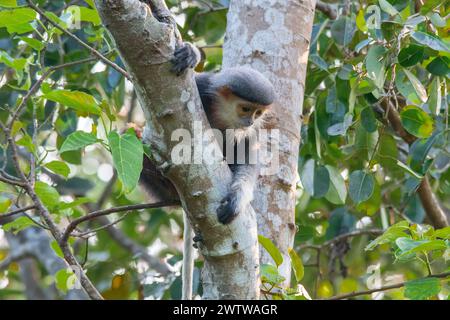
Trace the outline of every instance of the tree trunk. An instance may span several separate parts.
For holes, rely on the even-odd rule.
[[[275,128],[279,128],[279,164],[275,175],[259,176],[253,207],[257,214],[258,233],[270,238],[280,250],[285,258],[280,270],[289,283],[291,272],[288,253],[288,248],[292,247],[296,230],[295,221],[296,187],[298,179],[297,168],[299,147],[303,98],[311,32],[314,18],[315,0],[293,1],[247,0],[232,0],[229,8],[227,28],[224,46],[223,68],[241,65],[248,65],[266,75],[275,86],[278,98],[274,106]],[[260,253],[261,263],[273,263],[269,255],[262,249]]]
[[[259,295],[259,273],[256,220],[255,213],[250,206],[245,214],[241,214],[232,224],[224,226],[218,222],[216,212],[221,200],[226,196],[227,187],[231,180],[231,173],[225,161],[221,160],[197,164],[175,162],[172,156],[173,147],[179,144],[179,139],[173,141],[172,136],[175,132],[188,134],[194,138],[192,145],[195,147],[210,148],[217,143],[212,133],[208,134],[209,124],[203,111],[192,71],[177,77],[170,70],[171,66],[170,59],[173,55],[178,39],[172,23],[160,22],[153,16],[149,6],[137,0],[96,0],[97,7],[104,24],[112,34],[123,61],[130,75],[146,119],[144,139],[151,147],[153,160],[157,163],[176,188],[183,206],[195,232],[201,235],[203,240],[199,247],[205,261],[202,278],[205,299],[257,299]],[[159,13],[168,13],[163,0],[151,0],[152,7],[159,9]],[[204,133],[204,139],[197,139],[200,131]],[[183,139],[185,146],[191,147],[191,142]],[[196,156],[196,149],[191,153]],[[184,131],[174,131],[180,128]]]

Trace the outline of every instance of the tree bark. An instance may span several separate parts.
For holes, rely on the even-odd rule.
[[[178,40],[173,24],[158,21],[152,14],[149,6],[137,0],[96,0],[96,4],[103,22],[113,36],[123,61],[127,68],[146,118],[146,127],[144,133],[144,139],[151,147],[153,159],[176,188],[183,206],[195,232],[204,238],[198,246],[205,260],[202,277],[205,299],[257,299],[259,295],[259,270],[255,213],[250,206],[245,214],[241,214],[232,224],[224,226],[217,221],[216,210],[227,191],[227,187],[231,180],[231,173],[225,161],[204,161],[200,164],[180,164],[173,161],[171,154],[173,147],[179,144],[179,140],[172,141],[171,137],[175,130],[182,128],[194,138],[192,146],[197,147],[210,148],[217,143],[213,135],[206,132],[210,127],[202,108],[192,69],[182,76],[176,76],[170,71],[171,65],[170,61]],[[163,1],[152,0],[152,5],[167,13]],[[194,130],[204,132],[204,140],[194,135]]]
[[[280,270],[289,283],[291,270],[289,261],[288,248],[292,247],[296,230],[295,221],[296,187],[298,180],[297,168],[300,138],[302,107],[311,32],[314,18],[315,0],[297,1],[237,0],[230,3],[224,49],[223,68],[241,65],[248,65],[266,75],[274,85],[278,96],[273,112],[276,122],[275,128],[279,129],[279,165],[276,174],[259,177],[254,200],[252,204],[257,214],[258,233],[270,238],[281,251],[285,260]],[[261,263],[273,263],[266,251],[260,250]]]

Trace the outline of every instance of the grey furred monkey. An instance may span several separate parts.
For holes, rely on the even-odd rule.
[[[241,212],[245,211],[246,206],[252,201],[255,182],[259,171],[258,164],[250,164],[248,152],[251,147],[248,137],[250,130],[258,128],[263,122],[275,99],[275,92],[273,86],[261,73],[248,67],[234,67],[215,73],[202,73],[194,75],[205,113],[212,128],[220,130],[226,140],[226,129],[235,129],[238,133],[233,139],[232,145],[234,149],[234,159],[227,159],[233,174],[233,179],[226,197],[222,201],[217,211],[219,223],[228,224]],[[143,169],[140,180],[154,200],[163,201],[171,200],[178,201],[178,196],[174,187],[156,168],[149,158],[145,157]],[[173,65],[172,71],[179,75],[189,68],[194,68],[200,61],[201,56],[199,50],[191,44],[186,42],[177,48],[171,61]],[[245,161],[236,161],[237,151],[241,143],[245,143]],[[226,154],[227,141],[223,141],[223,154]]]

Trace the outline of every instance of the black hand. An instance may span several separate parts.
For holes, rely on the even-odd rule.
[[[171,60],[173,65],[171,71],[177,74],[177,75],[181,75],[186,69],[195,67],[199,61],[194,47],[189,43],[183,43],[183,45],[175,50],[174,56]]]
[[[228,224],[232,222],[237,216],[239,214],[238,207],[237,195],[231,192],[221,201],[221,205],[217,208],[218,220],[223,224]]]

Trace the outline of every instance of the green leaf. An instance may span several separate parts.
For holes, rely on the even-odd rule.
[[[76,16],[76,18],[80,19],[80,21],[90,22],[94,25],[96,26],[100,25],[101,21],[99,16],[97,10],[91,9],[86,7],[82,7],[73,5],[68,7],[67,10]]]
[[[373,81],[367,78],[365,79],[363,79],[357,83],[357,85],[355,88],[357,94],[360,95],[361,95],[373,92],[377,87]]]
[[[301,259],[297,254],[294,249],[290,248],[288,248],[288,252],[291,260],[291,264],[297,283],[301,281],[303,279],[304,275],[304,267]]]
[[[64,255],[61,249],[56,240],[53,240],[50,244],[51,247],[57,256],[61,258],[64,258]]]
[[[398,13],[398,11],[386,0],[379,0],[379,4],[382,10],[391,15],[397,15]]]
[[[36,17],[36,12],[29,8],[16,8],[18,9],[6,10],[0,11],[0,28],[6,27],[9,34],[10,33],[16,33],[20,34],[32,31],[34,29],[29,22],[33,21]]]
[[[375,132],[377,129],[377,125],[375,115],[372,109],[370,106],[365,108],[361,111],[361,121],[362,125],[366,130],[368,132]]]
[[[3,230],[8,232],[12,232],[15,234],[31,226],[34,226],[34,223],[29,218],[24,216],[20,216],[13,221],[9,223],[3,225],[2,228]]]
[[[0,0],[0,7],[5,7],[10,8],[17,7],[17,0]]]
[[[429,252],[435,250],[446,250],[447,246],[444,240],[414,240],[408,237],[401,237],[397,238],[395,242],[401,251],[401,256],[405,256],[420,252]]]
[[[8,210],[12,203],[11,199],[0,196],[0,213],[4,213]],[[1,218],[1,214],[0,216]]]
[[[370,48],[367,54],[365,62],[366,67],[367,71],[367,75],[375,84],[379,89],[383,88],[386,76],[385,71],[385,56],[386,50],[383,46],[375,45]]]
[[[77,131],[72,133],[65,139],[59,151],[62,153],[69,151],[77,150],[83,148],[87,146],[95,143],[99,141],[95,135],[82,131]]]
[[[405,289],[404,293],[405,297],[414,300],[424,300],[432,297],[438,294],[441,289],[441,285],[439,279],[432,277],[420,279],[409,281],[405,284]]]
[[[401,169],[413,176],[417,178],[418,179],[422,179],[423,177],[424,176],[420,174],[415,171],[407,165],[402,162],[399,160],[397,160],[396,163],[397,166]]]
[[[434,145],[440,136],[441,136],[439,132],[435,132],[430,138],[426,139],[419,139],[414,142],[411,146],[409,152],[409,163],[412,169],[425,175],[427,169],[425,163],[426,165],[427,156]]]
[[[36,39],[32,38],[24,37],[20,37],[20,40],[25,42],[26,43],[32,48],[38,51],[40,51],[45,47],[44,43]]]
[[[450,71],[450,60],[448,57],[444,56],[438,56],[432,61],[427,65],[426,69],[431,73],[438,76],[443,76],[443,77],[448,75]]]
[[[372,194],[369,199],[362,202],[358,204],[356,208],[359,212],[363,212],[368,216],[372,216],[376,213],[377,213],[380,208],[381,202],[381,188],[375,180],[374,190]]]
[[[446,1],[447,0],[426,0],[428,1],[424,1],[424,3],[421,7],[420,9],[420,13],[424,15],[431,11],[435,9]]]
[[[101,110],[96,101],[94,97],[84,92],[79,91],[61,90],[54,90],[42,96],[47,99],[61,104],[74,109],[79,112],[83,115],[91,114],[100,115]]]
[[[447,239],[445,240],[450,239],[450,226],[448,227],[444,227],[446,228],[439,229],[435,231],[434,235],[436,238]]]
[[[425,89],[419,80],[409,71],[405,69],[404,72],[410,81],[414,88],[418,96],[421,100],[422,102],[426,102],[428,98],[427,95],[427,93]]]
[[[357,150],[357,155],[361,156],[363,159],[368,160],[372,159],[377,146],[377,142],[379,138],[379,134],[377,130],[373,132],[369,132],[363,128],[363,124],[357,124],[356,129],[356,138],[354,147],[356,152]]]
[[[347,195],[347,191],[344,178],[341,175],[337,168],[329,165],[325,165],[329,173],[330,180],[330,184],[329,189],[325,197],[329,201],[334,204],[340,205],[341,204],[345,204],[346,199]]]
[[[430,87],[429,88],[429,96],[428,105],[430,110],[432,114],[437,115],[439,115],[441,109],[442,101],[441,81],[440,81],[439,77],[435,77],[431,83]]]
[[[34,189],[37,195],[41,200],[45,206],[49,208],[51,210],[55,208],[59,203],[59,194],[57,190],[49,185],[41,181],[36,181]]]
[[[122,183],[126,193],[131,192],[136,187],[142,170],[143,154],[143,149],[141,141],[135,136],[137,135],[128,132],[122,136],[113,131],[109,134],[108,138],[112,154],[114,167],[117,170],[118,176]]]
[[[416,106],[411,105],[404,108],[403,109],[400,114],[402,124],[406,130],[411,134],[417,137],[422,138],[427,138],[432,135],[434,122],[432,118],[424,111]]]
[[[34,154],[36,151],[35,145],[33,143],[32,139],[29,135],[25,135],[17,141],[16,142],[17,145],[23,146],[30,152]]]
[[[351,173],[349,177],[349,194],[351,199],[357,204],[358,204],[370,198],[374,190],[375,181],[372,175],[362,170],[358,170]]]
[[[59,205],[59,209],[62,210],[73,208],[80,205],[91,202],[93,201],[89,198],[85,197],[80,197],[71,202],[61,202]]]
[[[396,165],[398,157],[398,151],[397,144],[393,136],[388,134],[383,134],[380,141],[378,150],[377,155],[378,162],[384,167],[393,169]]]
[[[399,64],[404,67],[408,67],[412,66],[416,64],[422,60],[424,55],[424,47],[419,45],[413,44],[412,44],[407,47],[402,49],[399,53],[398,58]]]
[[[328,220],[328,228],[326,229],[325,240],[330,240],[344,233],[351,232],[354,228],[356,223],[356,219],[354,215],[348,212],[345,207],[339,207],[332,211]]]
[[[330,182],[328,170],[323,166],[317,166],[313,159],[309,159],[305,164],[302,171],[301,180],[305,189],[312,197],[319,198],[325,196],[328,191]]]
[[[360,9],[362,10],[359,10],[356,19],[356,25],[359,30],[363,32],[367,32],[368,30],[368,29],[364,15],[364,10]],[[360,50],[355,50],[358,51]]]
[[[298,225],[298,231],[295,235],[296,242],[297,241],[301,242],[305,242],[311,239],[315,236],[316,232],[314,227],[309,225]]]
[[[368,251],[372,250],[377,246],[386,243],[392,243],[398,238],[407,236],[406,232],[409,230],[409,225],[407,221],[401,221],[396,224],[388,228],[383,234],[372,241],[366,246],[365,250]]]
[[[264,283],[269,283],[275,285],[282,283],[285,279],[284,277],[280,275],[278,270],[275,266],[268,264],[262,264],[260,268],[261,276],[261,281]]]
[[[416,31],[411,33],[411,37],[419,43],[423,45],[427,46],[434,50],[439,51],[450,52],[450,48],[448,44],[444,42],[440,39],[433,35],[418,31]]]
[[[439,28],[442,28],[446,26],[446,20],[441,17],[439,13],[435,12],[432,13],[428,15],[433,25]]]
[[[395,80],[395,84],[400,93],[407,99],[411,102],[417,105],[420,105],[422,101],[421,100],[417,94],[415,89],[409,79],[406,75],[403,68],[402,70],[398,70]]]
[[[64,176],[66,179],[70,173],[70,169],[68,165],[64,162],[55,160],[45,164],[44,166],[54,173]]]
[[[60,269],[55,275],[55,281],[56,287],[60,290],[65,293],[69,290],[73,288],[77,280],[76,276],[73,272],[72,270],[66,269]]]
[[[258,239],[259,243],[263,246],[270,255],[274,261],[277,266],[280,266],[283,262],[283,257],[278,249],[271,240],[261,235],[258,235]]]
[[[342,15],[336,20],[335,20],[331,26],[331,35],[339,45],[346,46],[350,44],[352,40],[356,30],[356,24],[354,20]]]
[[[327,98],[326,101],[326,109],[327,113],[335,113],[339,111],[340,110],[345,110],[345,105],[338,98],[338,96],[336,90],[336,86],[333,86],[328,92]]]

